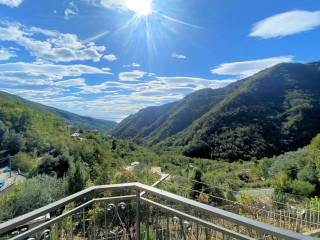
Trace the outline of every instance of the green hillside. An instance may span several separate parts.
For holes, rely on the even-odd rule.
[[[88,130],[81,131],[80,136],[72,137],[72,132],[65,122],[63,118],[49,111],[44,106],[1,92],[0,99],[0,168],[10,165],[14,171],[18,171],[26,177],[26,181],[15,185],[8,191],[0,195],[0,222],[6,221],[20,215],[48,204],[63,197],[79,191],[93,185],[138,181],[150,184],[160,177],[142,166],[135,174],[122,169],[135,161],[145,163],[158,159],[157,155],[147,149],[137,146],[131,142],[108,138],[104,132]]]
[[[46,113],[52,113],[58,116],[59,116],[65,120],[67,124],[72,125],[81,129],[96,129],[100,131],[108,131],[116,125],[116,122],[104,120],[96,119],[89,117],[82,116],[62,110],[51,107],[46,106],[35,102],[30,101],[8,93],[0,91],[0,100],[10,100],[24,104],[32,109]]]
[[[307,145],[320,129],[320,75],[320,62],[306,64],[281,64],[273,67],[221,89],[213,90],[207,89],[191,94],[181,101],[171,104],[169,110],[167,105],[157,108],[158,113],[165,112],[165,114],[156,114],[149,112],[152,118],[148,116],[148,111],[143,110],[125,120],[117,126],[113,132],[115,136],[132,138],[150,145],[157,145],[163,147],[174,147],[182,150],[185,156],[227,160],[234,161],[239,159],[248,160],[255,158],[268,157],[297,149]],[[140,119],[138,128],[133,127],[136,123],[135,119]],[[130,134],[128,129],[135,128],[135,134]],[[153,120],[144,122],[145,118]]]

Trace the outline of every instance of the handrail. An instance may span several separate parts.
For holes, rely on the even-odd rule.
[[[58,209],[67,204],[80,198],[92,193],[99,191],[107,190],[122,189],[120,188],[132,189],[136,188],[136,184],[134,183],[126,183],[124,184],[118,184],[106,185],[94,186],[81,191],[59,200],[43,207],[30,212],[8,221],[0,224],[0,235],[9,231],[16,228],[17,227],[30,220],[32,220],[40,216],[42,216],[48,213]]]
[[[154,188],[137,182],[136,186],[140,189],[142,189],[148,193],[179,203],[185,204],[197,209],[203,212],[211,214],[217,216],[222,219],[244,226],[257,230],[261,232],[270,234],[271,235],[285,239],[294,240],[314,240],[314,238],[297,233],[292,231],[279,228],[242,216],[211,206],[192,200],[170,193],[160,189]]]
[[[11,238],[11,240],[21,240],[26,238],[33,234],[34,234],[45,229],[58,222],[62,219],[76,213],[89,206],[97,202],[117,200],[121,201],[126,200],[135,199],[136,195],[129,195],[127,196],[114,197],[100,198],[96,198],[84,203],[81,205],[50,220],[15,237]],[[187,219],[202,225],[206,227],[225,234],[240,240],[254,240],[253,238],[249,237],[217,225],[212,223],[190,215],[177,210],[171,208],[155,202],[151,200],[145,198],[141,198],[142,201],[150,205],[152,205],[174,214],[176,216],[183,217],[183,219]]]
[[[181,203],[206,213],[214,215],[220,218],[242,226],[245,226],[263,233],[266,233],[283,239],[296,240],[311,240],[315,238],[272,226],[268,224],[263,223],[214,207],[200,203],[199,202],[182,197],[153,187],[138,183],[127,183],[123,184],[118,184],[108,185],[94,186],[50,204],[46,206],[21,216],[0,224],[0,235],[15,228],[25,222],[55,210],[75,200],[85,196],[91,193],[107,190],[124,189],[133,189],[139,191],[144,191],[148,193],[177,203]]]
[[[31,235],[45,229],[50,226],[59,221],[59,220],[78,212],[96,202],[106,201],[119,200],[126,200],[135,199],[136,195],[128,195],[126,196],[117,197],[101,198],[93,199],[84,203],[80,206],[76,207],[71,210],[60,215],[44,223],[40,224],[40,225],[25,232],[19,235],[12,238],[10,239],[13,240],[21,240],[25,239]]]
[[[145,198],[141,198],[141,200],[149,204],[165,210],[165,211],[170,212],[180,217],[182,217],[185,219],[187,219],[202,225],[206,227],[214,230],[220,232],[225,233],[225,234],[240,240],[255,240],[252,238],[239,233],[237,233],[233,231],[220,226],[216,225],[212,223],[193,216],[174,209],[155,202],[151,200]]]

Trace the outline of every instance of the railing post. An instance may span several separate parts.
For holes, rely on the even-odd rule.
[[[137,190],[136,195],[136,240],[140,240],[141,239],[140,232],[140,192],[141,191]]]

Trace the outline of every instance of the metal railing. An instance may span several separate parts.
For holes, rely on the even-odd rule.
[[[273,239],[308,240],[314,238],[259,222],[224,210],[204,204],[149,186],[137,183],[96,186],[89,188],[41,208],[16,218],[0,224],[0,238],[22,239],[115,239],[131,239],[157,239],[161,240],[168,239],[193,239],[197,240],[208,239]],[[32,226],[31,222],[37,218],[50,213],[50,219]]]

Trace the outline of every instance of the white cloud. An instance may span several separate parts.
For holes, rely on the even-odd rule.
[[[98,46],[91,42],[87,44],[83,44],[78,38],[77,35],[67,33],[66,34],[55,31],[33,27],[27,27],[17,23],[6,22],[2,21],[0,24],[0,40],[14,42],[28,50],[31,55],[35,57],[55,62],[63,62],[80,61],[91,60],[96,62],[100,60],[103,55],[102,53],[107,49],[103,46]],[[36,39],[37,35],[41,35],[41,40]]]
[[[249,36],[263,38],[265,39],[278,37],[282,37],[299,33],[311,30],[320,27],[320,11],[312,11],[297,10],[293,11],[286,12],[272,16],[261,21],[255,24]]]
[[[0,0],[0,4],[1,4],[11,7],[19,7],[20,5],[23,1],[24,0]]]
[[[92,100],[87,100],[80,105],[86,105],[86,112],[90,112],[91,115],[102,118],[106,118],[106,116],[117,121],[122,119],[128,115],[134,113],[144,107],[159,105],[169,102],[179,100],[186,95],[198,90],[205,88],[220,88],[236,81],[236,79],[220,80],[214,80],[192,77],[164,77],[155,77],[150,79],[146,82],[135,83],[131,82],[127,83],[110,81],[95,85],[86,85],[79,88],[83,90],[77,94],[94,94],[103,93],[103,97],[97,96]]]
[[[69,20],[77,15],[78,15],[79,8],[78,10],[78,8],[73,1],[72,2],[71,1],[66,9],[65,8],[64,14],[64,18],[67,20]]]
[[[44,98],[48,97],[50,98],[54,97],[58,97],[64,90],[60,88],[45,88],[43,89],[36,90],[34,89],[24,89],[20,90],[10,91],[11,92],[18,95],[22,95],[25,97],[30,98],[39,97]]]
[[[119,80],[122,81],[135,81],[139,79],[140,79],[146,75],[146,72],[137,70],[136,70],[129,72],[125,72],[119,73]]]
[[[134,62],[134,64],[133,62],[131,66],[134,67],[140,67],[141,65],[137,63]]]
[[[62,65],[47,63],[33,63],[19,62],[15,63],[10,63],[0,64],[0,87],[10,87],[35,86],[50,86],[59,85],[59,80],[66,80],[65,84],[71,84],[71,79],[65,79],[68,78],[77,78],[72,80],[75,85],[77,80],[78,87],[81,80],[78,77],[89,74],[94,75],[99,74],[101,75],[110,74],[110,73],[101,69],[92,66],[77,64],[79,65]],[[60,85],[64,82],[60,82]]]
[[[240,77],[246,77],[254,74],[262,70],[281,63],[288,62],[292,62],[294,58],[292,57],[294,56],[280,56],[278,57],[274,57],[270,58],[260,59],[248,61],[235,62],[227,63],[222,64],[212,69],[211,71],[213,74],[226,75],[236,75]]]
[[[137,68],[141,67],[142,66],[138,63],[133,62],[132,64],[124,65],[122,66],[128,68],[132,67]]]
[[[86,0],[86,2],[95,6],[101,6],[109,9],[113,9],[128,10],[126,6],[126,1],[128,0]]]
[[[10,59],[16,56],[12,49],[2,48],[0,48],[0,61],[5,61]]]
[[[116,55],[112,54],[108,54],[110,55],[105,55],[103,58],[108,61],[116,61],[118,59]]]
[[[94,85],[88,85],[83,78],[65,79],[59,81],[55,80],[49,87],[46,86],[42,89],[10,90],[10,91],[28,99],[52,106],[78,113],[105,119],[110,119],[119,121],[130,114],[134,113],[143,108],[150,106],[160,105],[181,99],[186,95],[202,88],[218,88],[223,87],[237,80],[234,79],[224,80],[212,80],[201,78],[184,76],[172,77],[163,76],[159,77],[152,75],[142,82],[132,82],[107,81]],[[61,76],[65,70],[56,71],[55,69],[54,73]],[[39,74],[41,70],[33,71],[33,74]],[[12,72],[16,72],[16,68],[11,68]],[[2,83],[1,74],[0,76],[0,86]],[[9,70],[6,68],[6,75]],[[69,92],[71,87],[73,92]],[[3,69],[0,68],[0,74]],[[82,95],[91,95],[89,97]],[[78,93],[75,89],[79,89]],[[145,75],[148,76],[147,72]]]
[[[81,78],[77,78],[73,79],[66,80],[55,82],[55,85],[57,86],[68,87],[66,88],[70,87],[74,87],[85,86],[86,84],[85,79]]]
[[[185,55],[176,53],[174,53],[176,52],[172,53],[171,57],[173,58],[180,59],[187,59],[187,57]]]

